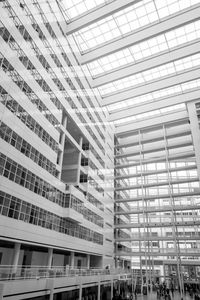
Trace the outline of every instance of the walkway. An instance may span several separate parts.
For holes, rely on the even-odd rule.
[[[151,294],[147,296],[148,295],[142,295],[138,294],[137,296],[137,300],[157,300],[157,296],[156,293],[151,293]],[[180,293],[176,292],[174,293],[174,297],[171,297],[171,300],[181,300]],[[193,298],[189,296],[188,292],[186,295],[185,294],[183,300],[193,300],[194,298],[193,296]],[[160,300],[164,300],[164,296],[163,298],[162,296]],[[133,299],[135,300],[135,298]]]

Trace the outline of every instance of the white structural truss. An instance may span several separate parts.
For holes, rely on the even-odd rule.
[[[75,50],[77,58],[77,63],[88,75],[88,81],[96,94],[100,96],[101,106],[108,110],[111,122],[115,125],[116,140],[115,151],[115,221],[116,255],[117,259],[129,256],[137,257],[140,268],[147,268],[149,279],[157,269],[161,276],[170,276],[175,264],[179,283],[182,289],[184,279],[182,275],[185,266],[191,265],[191,258],[196,266],[200,265],[199,257],[200,251],[200,220],[199,216],[200,190],[199,178],[200,174],[200,133],[199,129],[200,55],[200,0],[189,0],[97,1],[86,0],[82,1],[62,1],[66,11],[69,15],[69,21],[66,29],[66,33]],[[87,3],[93,3],[90,7]]]

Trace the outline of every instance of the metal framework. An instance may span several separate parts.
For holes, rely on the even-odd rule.
[[[115,153],[115,224],[116,259],[122,260],[128,257],[134,257],[133,266],[139,265],[141,278],[143,276],[142,269],[146,270],[147,280],[152,279],[156,271],[162,276],[169,275],[175,263],[178,282],[182,292],[184,279],[182,274],[187,266],[193,261],[197,272],[200,265],[200,235],[199,224],[200,185],[199,181],[200,171],[199,120],[198,101],[199,97],[200,37],[199,17],[200,13],[200,0],[182,1],[177,0],[171,1],[126,1],[114,0],[81,14],[75,19],[70,21],[66,33],[73,42],[77,55],[78,63],[87,73],[91,88],[101,97],[101,105],[108,110],[110,117],[109,121],[115,125],[116,140]]]

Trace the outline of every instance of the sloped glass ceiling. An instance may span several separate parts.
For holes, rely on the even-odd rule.
[[[156,79],[160,79],[163,77],[171,75],[176,74],[179,72],[198,66],[200,66],[200,53],[194,55],[165,64],[158,67],[153,68],[127,77],[116,81],[114,81],[99,88],[101,95],[107,95],[111,93],[120,91],[125,89],[128,88],[136,86],[142,83],[146,83],[152,80]]]
[[[97,8],[103,4],[105,4],[112,1],[106,0],[64,0],[63,3],[65,10],[66,13],[69,19],[71,20],[78,17],[83,14],[88,12],[94,9],[95,8]],[[111,0],[113,1],[115,0]]]
[[[80,30],[80,27],[71,34],[80,52],[80,62],[89,78],[92,87],[102,99],[102,106],[107,108],[115,125],[120,126],[150,116],[162,114],[173,110],[180,109],[184,106],[184,94],[199,89],[200,85],[200,77],[187,75],[194,70],[199,70],[200,66],[200,17],[193,16],[193,12],[200,7],[200,0],[142,0],[136,1],[134,0],[124,7],[121,0],[105,1],[107,0],[68,0],[64,2],[65,4],[65,11],[73,23],[73,19],[88,17],[91,11],[110,4],[111,2],[120,4],[122,8],[111,11],[105,17],[101,17],[98,21],[91,19],[89,25],[86,23]],[[158,29],[154,36],[143,37],[143,32],[152,26],[161,24],[165,21],[169,23],[169,30]],[[127,96],[125,92],[134,90],[140,87],[145,87],[160,81],[167,82],[160,88],[159,84],[149,92],[141,91],[132,94],[137,96]],[[155,107],[147,113],[142,114],[142,106],[147,103],[151,103],[163,100],[163,107],[155,111]],[[180,101],[172,106],[166,106],[165,99],[177,95],[183,95],[183,106]],[[131,116],[129,108],[141,107],[141,114]],[[128,46],[123,46],[130,35],[133,37],[133,43],[127,43]],[[174,59],[171,54],[176,51],[180,51],[181,55]],[[182,74],[184,74],[182,82],[176,82],[176,77]],[[134,35],[139,32],[141,36],[134,43]],[[96,58],[94,54],[98,49],[103,52]],[[193,49],[189,54],[186,48],[193,45]],[[145,61],[148,61],[151,66],[145,69]],[[114,51],[112,45],[118,42],[118,47]],[[174,78],[174,82],[168,83],[168,78]],[[190,13],[191,18],[185,18],[186,13]],[[179,22],[176,26],[176,18],[179,18]],[[108,45],[112,46],[109,48],[103,49]],[[81,57],[86,58],[82,63]],[[89,57],[92,52],[92,58]]]
[[[122,37],[127,34],[135,31],[156,22],[160,21],[166,17],[199,3],[199,0],[143,0],[116,13],[90,25],[74,33],[74,36],[81,51],[87,51],[104,43],[109,42],[116,38]]]
[[[140,43],[134,45],[125,49],[121,50],[87,64],[92,76],[95,77],[105,72],[113,71],[118,68],[130,64],[134,64],[146,58],[153,56],[158,55],[164,52],[168,52],[175,47],[183,45],[188,42],[196,40],[200,38],[200,22],[199,20],[186,25],[157,36]]]

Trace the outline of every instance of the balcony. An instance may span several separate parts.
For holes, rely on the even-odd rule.
[[[11,265],[1,265],[0,268],[0,281],[17,280],[36,279],[38,280],[44,278],[51,278],[66,277],[89,276],[105,275],[116,274],[113,272],[109,272],[111,271],[107,269],[103,269],[93,268],[89,269],[85,268],[79,269],[70,268],[69,266],[63,267],[65,266],[54,266],[50,268],[49,268],[45,266],[25,266],[25,267],[20,265],[16,267],[15,267]]]

